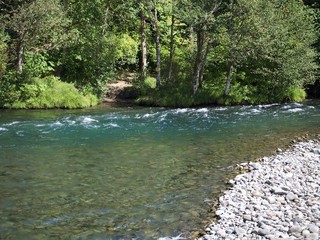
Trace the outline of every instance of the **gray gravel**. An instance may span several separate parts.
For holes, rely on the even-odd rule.
[[[219,198],[219,206],[216,212],[219,218],[218,221],[209,225],[206,230],[207,234],[200,238],[201,240],[222,239],[239,239],[243,240],[248,239],[267,239],[274,240],[305,239],[312,240],[320,239],[320,141],[313,140],[308,142],[295,144],[291,149],[283,152],[279,148],[278,155],[271,157],[265,157],[256,163],[250,163],[240,164],[238,167],[251,170],[249,172],[239,175],[229,182],[234,186],[230,190],[226,191],[223,196]]]

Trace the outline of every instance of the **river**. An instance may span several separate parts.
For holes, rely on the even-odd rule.
[[[254,160],[260,156],[269,155],[277,148],[288,144],[293,138],[308,133],[320,133],[320,101],[308,101],[301,103],[275,104],[270,105],[173,109],[157,108],[117,108],[102,106],[96,108],[81,110],[0,110],[0,239],[95,239],[154,239],[167,236],[177,236],[203,227],[209,208],[208,201],[226,187],[224,182],[231,174],[228,167],[238,163]]]

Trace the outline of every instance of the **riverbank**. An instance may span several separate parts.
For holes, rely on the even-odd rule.
[[[206,234],[199,239],[203,240],[224,239],[270,239],[274,240],[279,239],[319,239],[320,233],[320,140],[318,135],[318,139],[294,144],[289,150],[283,152],[279,149],[276,156],[262,158],[256,163],[239,164],[239,168],[244,170],[248,169],[249,172],[239,175],[229,182],[234,186],[230,190],[226,191],[219,199],[219,206],[217,209],[216,214],[219,220],[209,225],[206,229]]]

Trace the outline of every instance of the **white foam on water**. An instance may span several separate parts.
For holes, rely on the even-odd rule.
[[[177,114],[181,113],[185,113],[189,111],[190,111],[190,109],[184,108],[182,109],[176,109],[174,113]]]
[[[294,113],[298,112],[302,112],[305,111],[301,108],[292,108],[294,109],[290,109],[285,112],[289,112]]]
[[[8,131],[8,129],[0,127],[0,131]]]
[[[274,106],[278,106],[280,104],[277,103],[273,103],[275,104],[268,104],[262,105],[258,105],[259,108],[269,108]]]
[[[16,135],[21,136],[25,136],[24,133],[24,131],[18,131],[17,130]]]
[[[20,123],[19,121],[15,121],[10,123],[4,124],[2,125],[6,126],[10,126]]]
[[[293,103],[294,106],[299,107],[303,107],[304,105],[300,103],[294,102],[296,103]]]
[[[137,114],[135,115],[135,119],[141,119],[143,117],[141,115]],[[111,119],[113,119],[112,117]]]
[[[251,108],[253,106],[251,105],[246,105],[244,106],[243,106],[240,108],[241,110]],[[228,109],[228,108],[227,107],[227,109]]]
[[[207,108],[203,108],[199,109],[195,112],[201,113],[205,113],[209,112],[209,109]]]
[[[144,118],[149,118],[153,116],[155,114],[151,114],[147,113],[148,114],[145,114],[141,117]]]
[[[64,124],[59,121],[57,121],[49,125],[52,126],[61,126]]]
[[[151,118],[157,115],[159,113],[147,113],[145,114],[141,114],[143,115],[137,114],[135,116],[136,119],[147,118]]]
[[[286,106],[281,107],[281,109],[289,109],[291,107],[288,105],[284,105]]]
[[[219,111],[224,111],[229,109],[225,107],[217,107],[219,108],[215,108],[214,110]]]
[[[70,125],[74,125],[76,122],[77,121],[71,120],[67,120],[67,123]]]
[[[70,117],[67,117],[62,120],[63,122],[69,124],[67,125],[72,125],[76,124],[76,121],[75,120],[71,120]]]
[[[258,109],[252,109],[251,112],[254,113],[261,113],[262,111]]]
[[[158,123],[166,121],[166,116],[161,116],[161,118],[156,122],[160,122]]]
[[[82,123],[85,124],[89,124],[94,122],[98,122],[98,120],[96,120],[90,117],[85,117],[82,119]]]
[[[119,128],[121,127],[117,124],[113,123],[109,123],[107,124],[103,124],[104,127],[113,128]]]

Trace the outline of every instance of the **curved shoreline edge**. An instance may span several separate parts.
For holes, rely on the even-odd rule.
[[[219,203],[216,213],[218,220],[211,223],[205,230],[206,234],[198,239],[201,240],[226,239],[268,239],[272,240],[283,239],[291,240],[296,239],[304,239],[313,240],[320,239],[320,134],[317,139],[296,143],[286,151],[282,152],[279,151],[277,155],[269,157],[263,157],[259,161],[247,163],[239,164],[238,167],[249,172],[238,175],[229,182],[233,185],[230,190],[225,191],[223,195],[219,198]]]

